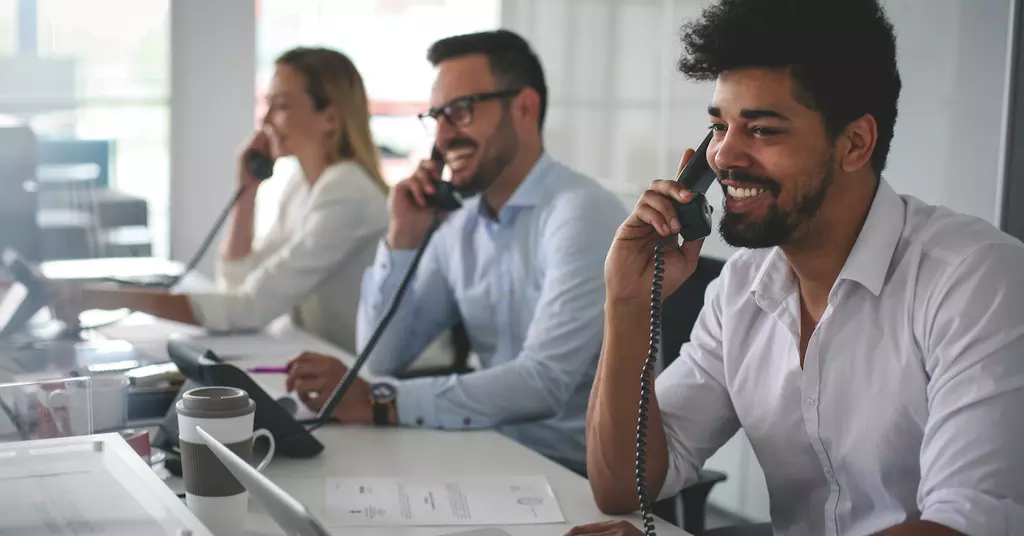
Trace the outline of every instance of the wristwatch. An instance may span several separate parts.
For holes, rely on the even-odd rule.
[[[373,409],[373,421],[375,425],[382,426],[389,424],[388,414],[391,404],[396,400],[397,392],[396,388],[390,384],[381,382],[372,384],[370,388],[370,399]]]

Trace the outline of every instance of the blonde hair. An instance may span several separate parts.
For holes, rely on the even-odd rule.
[[[380,171],[380,157],[370,129],[369,103],[361,75],[347,56],[335,50],[318,47],[298,47],[285,52],[275,62],[279,65],[285,65],[303,74],[306,80],[306,91],[312,99],[315,109],[321,111],[332,105],[336,107],[340,120],[340,130],[336,144],[337,156],[353,160],[361,166],[385,193],[389,189]]]

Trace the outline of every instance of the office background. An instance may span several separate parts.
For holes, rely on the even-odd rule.
[[[680,22],[700,12],[701,0],[119,0],[0,0],[0,124],[28,121],[40,136],[52,140],[107,140],[110,159],[109,186],[144,201],[148,209],[141,233],[153,254],[184,260],[192,253],[233,191],[237,149],[251,134],[262,110],[261,97],[277,53],[298,44],[326,44],[350,54],[363,74],[374,103],[374,132],[385,153],[385,173],[396,181],[428,149],[415,117],[428,99],[432,72],[424,57],[427,44],[442,36],[503,26],[522,32],[538,50],[548,76],[551,104],[545,134],[547,149],[557,158],[601,180],[630,206],[652,178],[672,175],[682,149],[698,142],[706,125],[705,110],[713,85],[688,83],[675,72]],[[1024,238],[1024,135],[1024,87],[1019,22],[1021,0],[884,0],[899,37],[900,66],[904,84],[890,162],[884,176],[897,190],[986,219]],[[741,432],[708,465],[726,472],[730,479],[715,488],[711,501],[732,513],[752,519],[768,519],[767,493],[757,460]],[[261,227],[272,217],[282,179],[260,188]],[[733,251],[714,236],[705,246],[705,254],[725,260]],[[293,164],[283,160],[274,176],[287,175]],[[213,264],[209,256],[199,268],[208,272]],[[721,193],[712,191],[712,201],[719,204]]]

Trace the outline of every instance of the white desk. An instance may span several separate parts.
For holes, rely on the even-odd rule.
[[[552,536],[564,534],[571,526],[610,519],[597,510],[587,480],[494,431],[445,431],[403,428],[385,428],[327,425],[313,433],[326,447],[317,458],[300,460],[277,457],[266,469],[265,474],[323,519],[326,478],[334,476],[430,477],[546,475],[568,523],[558,525],[525,525],[502,527],[513,535]],[[299,341],[310,349],[332,354],[351,364],[353,357],[281,320],[267,330],[277,339]],[[473,527],[346,527],[332,528],[338,535],[438,535]],[[124,327],[107,330],[109,334],[129,338],[134,332],[150,344],[175,329],[165,322],[154,322],[148,330],[145,322],[136,320],[131,328]],[[278,535],[282,532],[263,512],[255,501],[250,500],[249,532],[254,535]],[[255,375],[255,379],[272,395],[283,392],[284,375]],[[657,527],[660,535],[685,536],[685,532],[660,520]],[[288,355],[279,359],[265,357],[232,364],[242,366],[284,361]],[[640,527],[639,515],[627,518]],[[171,481],[170,485],[180,491],[181,481]]]

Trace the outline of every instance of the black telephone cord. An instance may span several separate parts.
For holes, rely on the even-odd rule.
[[[164,281],[146,282],[136,281],[114,277],[105,278],[104,281],[128,286],[163,289],[170,289],[174,287],[197,267],[221,229],[225,221],[245,191],[245,187],[239,187],[233,196],[222,210],[199,246],[180,273],[169,280]]]
[[[316,419],[310,423],[306,430],[312,432],[330,420],[333,412],[337,407],[344,395],[355,381],[361,369],[374,349],[383,333],[393,318],[404,295],[413,278],[430,240],[443,221],[439,212],[435,211],[430,226],[425,235],[390,302],[364,347],[353,364],[347,371],[341,380],[328,396],[324,405],[319,411]]]
[[[651,297],[650,338],[649,351],[641,375],[641,387],[636,438],[636,484],[645,536],[656,536],[654,516],[647,481],[647,440],[649,408],[656,363],[661,342],[662,285],[664,272],[663,245],[659,243],[655,246],[653,256],[653,273]]]

